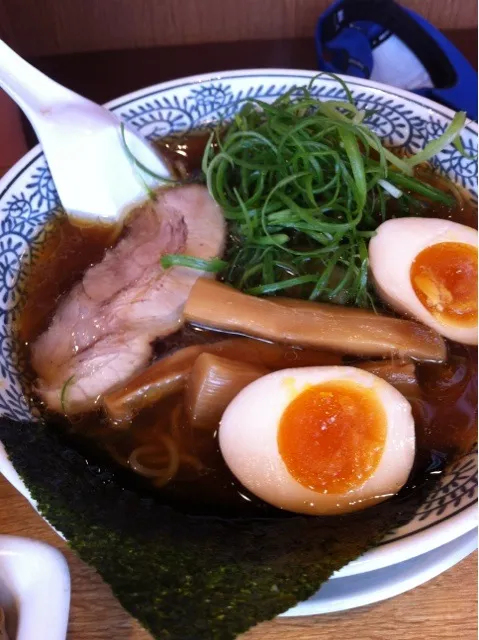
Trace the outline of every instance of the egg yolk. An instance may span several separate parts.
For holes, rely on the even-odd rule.
[[[343,493],[361,486],[375,471],[379,463],[385,445],[387,428],[386,413],[374,390],[352,382],[338,380],[324,383],[310,387],[298,395],[286,408],[281,418],[278,433],[278,446],[280,455],[290,474],[302,485],[320,493]]]
[[[465,243],[445,242],[429,246],[418,254],[411,267],[410,273],[411,283],[414,290],[421,303],[442,323],[455,325],[461,327],[472,327],[477,325],[478,289],[478,249]]]

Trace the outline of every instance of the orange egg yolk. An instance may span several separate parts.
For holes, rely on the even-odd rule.
[[[309,387],[301,393],[287,406],[281,418],[278,433],[279,452],[290,474],[302,485],[320,493],[343,493],[361,486],[375,471],[380,461],[386,440],[387,424],[386,413],[374,390],[352,382],[336,380]]]
[[[464,328],[476,326],[478,313],[478,249],[465,243],[445,242],[429,246],[418,254],[411,267],[410,273],[411,283],[414,290],[421,303],[443,324],[449,324]]]

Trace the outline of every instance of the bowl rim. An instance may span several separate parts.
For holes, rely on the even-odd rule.
[[[158,83],[128,93],[106,102],[102,105],[111,110],[116,110],[140,98],[145,98],[160,92],[190,85],[198,85],[206,82],[223,81],[227,79],[254,77],[289,77],[310,80],[316,78],[320,80],[322,75],[331,77],[331,74],[314,70],[267,67],[265,68],[239,69],[196,74]],[[333,74],[348,84],[360,86],[366,89],[375,89],[399,97],[420,107],[425,107],[451,120],[457,112],[449,108],[421,95],[386,84],[343,74]],[[478,123],[467,116],[464,127],[474,134],[478,134]]]
[[[333,577],[344,577],[370,571],[398,563],[436,548],[453,540],[475,528],[478,522],[477,500],[474,500],[436,524],[430,523],[422,528],[404,535],[391,541],[386,541],[371,549],[336,573]],[[151,85],[128,93],[104,103],[105,107],[116,112],[136,100],[146,98],[162,92],[190,85],[194,86],[214,82],[252,77],[289,78],[308,81],[316,77],[321,81],[321,72],[303,69],[269,68],[255,68],[211,72],[187,76]],[[395,96],[440,115],[451,121],[454,116],[454,111],[427,98],[404,90],[377,82],[345,75],[338,76],[348,84],[378,91]],[[41,144],[37,144],[11,167],[0,180],[0,201],[22,172],[43,155]],[[36,509],[35,501],[6,456],[5,451],[0,441],[0,471],[9,479],[12,475],[11,469],[4,473],[9,464],[17,477],[13,483]],[[468,118],[464,127],[474,135],[478,135],[478,126],[476,122]]]

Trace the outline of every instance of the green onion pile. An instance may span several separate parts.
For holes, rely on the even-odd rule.
[[[387,203],[393,198],[402,201],[402,207],[396,207],[396,215],[410,214],[412,193],[443,204],[452,204],[452,199],[446,193],[416,179],[413,174],[414,166],[429,159],[457,137],[465,121],[465,113],[457,114],[447,131],[415,156],[400,158],[384,147],[380,139],[364,122],[370,113],[358,110],[346,85],[338,78],[347,96],[347,102],[337,101],[321,102],[312,96],[310,88],[294,88],[271,104],[250,98],[228,127],[220,126],[212,133],[204,154],[202,168],[210,193],[222,208],[229,224],[230,240],[224,264],[217,263],[225,280],[252,295],[269,295],[283,292],[313,300],[324,300],[365,307],[373,305],[368,284],[368,262],[367,243],[386,216]]]

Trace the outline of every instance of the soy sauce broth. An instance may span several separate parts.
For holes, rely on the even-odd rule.
[[[70,421],[60,416],[49,414],[40,404],[36,403],[45,419],[52,428],[60,428],[76,440],[78,447],[88,455],[108,465],[122,475],[127,486],[133,485],[165,503],[192,513],[207,513],[216,515],[265,516],[288,515],[255,498],[239,485],[222,460],[217,441],[217,424],[205,433],[188,427],[181,407],[183,394],[177,394],[136,415],[130,428],[125,431],[112,428],[100,413],[92,413]],[[476,438],[477,408],[477,349],[449,342],[449,360],[444,364],[419,364],[416,371],[422,393],[419,398],[411,399],[416,424],[417,452],[414,470],[407,484],[396,499],[403,502],[412,499],[416,490],[438,474],[457,455],[470,449]],[[62,296],[69,291],[89,266],[99,261],[112,243],[112,237],[102,228],[79,229],[70,224],[66,218],[61,218],[43,247],[43,252],[27,281],[27,302],[20,317],[17,329],[21,348],[28,353],[28,345],[46,329]],[[155,488],[148,479],[138,476],[127,469],[127,460],[134,448],[157,442],[160,435],[172,430],[172,414],[180,425],[180,453],[202,461],[200,470],[181,465],[179,475],[162,489]],[[207,135],[195,134],[184,138],[164,139],[159,145],[179,174],[193,176],[198,174]],[[215,342],[231,335],[187,327],[155,345],[155,358],[160,358],[182,347],[204,342]],[[456,207],[432,206],[425,208],[423,215],[446,218],[477,227],[477,213],[468,198],[461,198]],[[429,171],[427,179],[438,187],[444,182]]]
[[[25,303],[17,328],[19,339],[24,344],[32,341],[46,330],[62,295],[70,291],[75,283],[79,281],[87,268],[101,261],[106,251],[113,243],[113,236],[111,228],[103,226],[80,227],[71,223],[66,215],[62,215],[55,223],[55,227],[43,243],[41,256],[32,269],[25,286]]]

